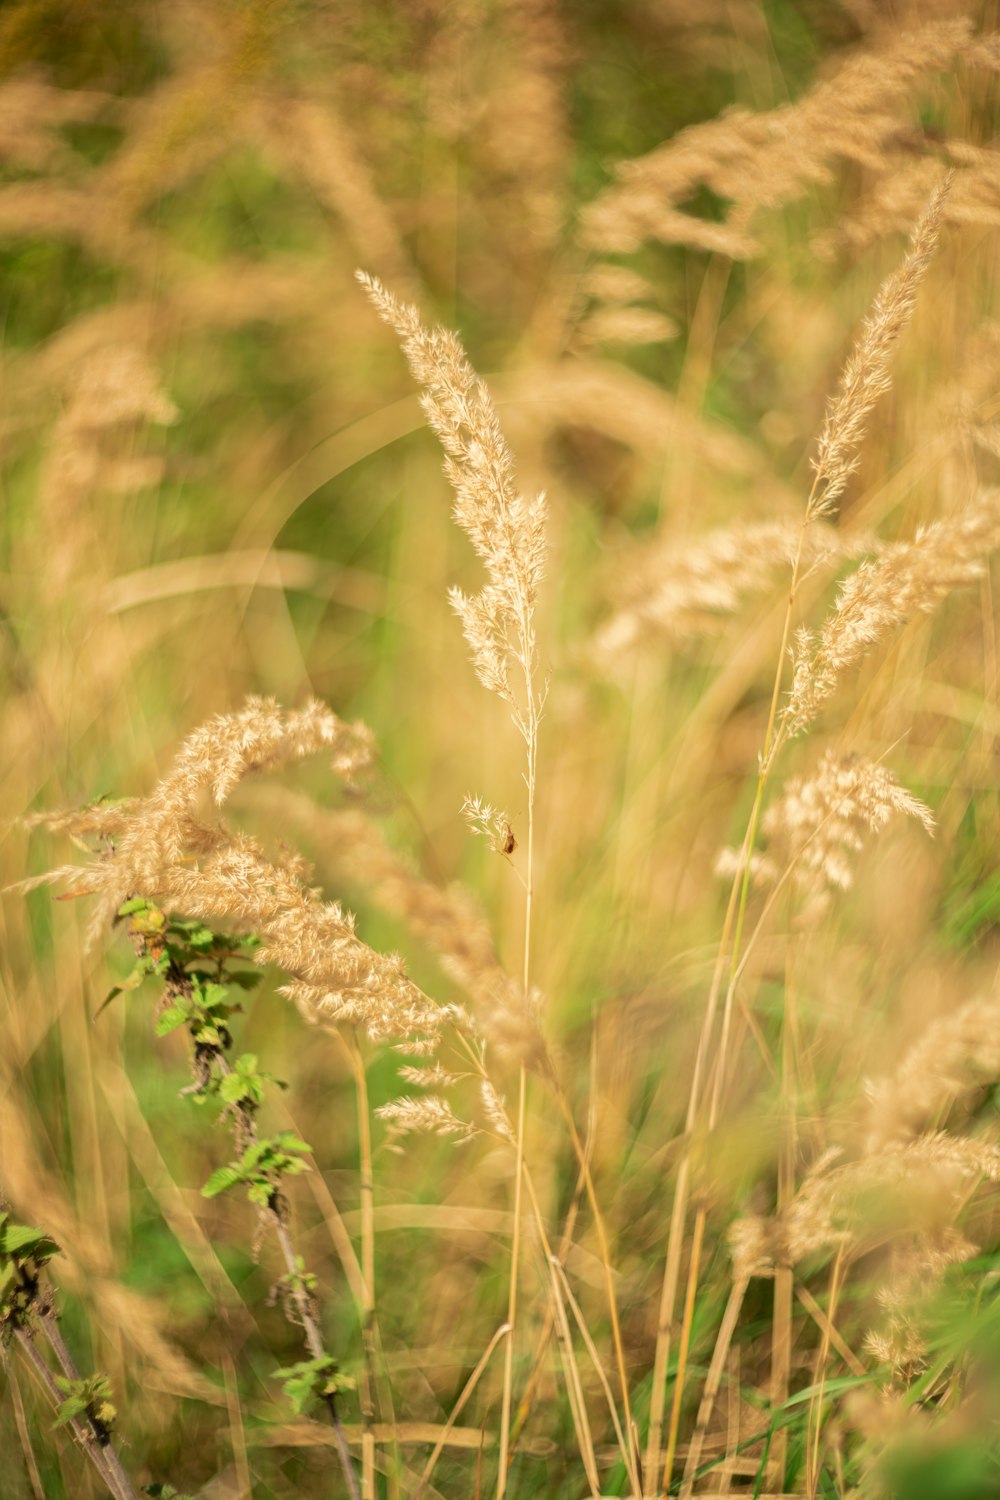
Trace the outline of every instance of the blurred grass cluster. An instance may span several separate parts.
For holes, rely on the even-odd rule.
[[[373,730],[380,751],[373,806],[391,842],[433,880],[474,886],[511,971],[518,970],[523,894],[506,863],[468,835],[459,812],[467,792],[508,807],[519,843],[524,799],[515,731],[475,681],[446,590],[478,579],[405,363],[353,279],[359,265],[461,337],[493,393],[525,487],[550,498],[549,579],[540,607],[541,655],[552,676],[539,753],[535,973],[550,1037],[609,1226],[636,1419],[646,1423],[666,1240],[701,1017],[726,906],[717,853],[740,842],[751,805],[787,597],[787,558],[768,542],[753,581],[666,624],[648,598],[709,532],[800,521],[812,444],[857,325],[944,169],[957,173],[936,259],[836,526],[847,551],[805,578],[802,608],[821,620],[853,537],[909,538],[995,480],[1000,412],[998,58],[993,4],[792,0],[204,0],[12,0],[0,9],[0,643],[3,884],[71,858],[59,838],[19,821],[34,812],[147,793],[191,729],[258,692],[294,706],[312,694]],[[41,889],[4,897],[0,943],[0,1201],[63,1247],[52,1267],[65,1332],[82,1366],[111,1376],[124,1463],[136,1480],[218,1500],[339,1494],[325,1435],[284,1406],[274,1370],[301,1357],[298,1335],[266,1301],[276,1268],[254,1253],[246,1206],[198,1196],[226,1149],[189,1100],[183,1039],[156,1040],[147,988],[94,1013],[132,959],[113,939],[87,947],[87,905]],[[790,901],[766,921],[741,984],[723,1115],[694,1147],[709,1230],[692,1318],[676,1487],[731,1284],[728,1227],[746,1214],[768,1215],[829,1147],[849,1152],[867,1127],[865,1081],[889,1075],[921,1030],[995,990],[1000,922],[997,632],[989,570],[932,614],[917,614],[847,686],[809,737],[791,742],[781,776],[807,776],[832,744],[886,763],[935,812],[936,839],[909,823],[873,842],[822,926],[800,929]],[[831,1252],[805,1263],[781,1400],[771,1382],[773,1281],[750,1282],[724,1378],[702,1492],[979,1500],[1000,1493],[994,1391],[1000,1224],[996,1191],[977,1182],[959,1209],[971,1253],[938,1280],[907,1379],[865,1350],[885,1269],[872,1242],[830,1292]],[[494,1143],[396,1139],[374,1126],[377,1317],[399,1448],[379,1440],[380,1487],[406,1496],[508,1305],[512,1164]],[[335,1246],[359,1231],[358,1129],[351,1052],[343,1036],[306,1026],[268,975],[241,1019],[241,1044],[289,1084],[273,1120],[314,1144],[316,1169],[297,1180],[294,1213],[304,1254],[319,1277],[327,1336],[349,1374],[361,1368],[362,1330]],[[345,797],[318,761],[240,790],[234,818],[303,852],[376,950],[397,950],[428,994],[454,999],[448,975],[378,902],[324,815]],[[598,1252],[560,1112],[536,1082],[524,1144],[554,1227],[575,1218],[566,1267],[597,1346],[613,1368]],[[0,1373],[0,1497],[35,1496],[28,1447],[48,1500],[99,1494],[96,1481],[9,1354]],[[555,1357],[542,1359],[510,1473],[511,1498],[584,1494],[573,1428]],[[450,1432],[427,1497],[493,1493],[499,1364]],[[996,1079],[985,1067],[927,1126],[993,1141]],[[649,154],[677,138],[674,228],[613,194],[643,190]],[[526,1390],[547,1290],[526,1258],[515,1393]],[[629,1493],[599,1384],[586,1373],[605,1494]],[[806,1415],[830,1321],[839,1328],[823,1395],[824,1458],[811,1464]],[[372,1106],[399,1096],[398,1054],[365,1044]],[[767,154],[803,101],[820,98],[784,175]],[[745,116],[769,122],[752,151],[738,133]],[[786,1155],[789,1092],[795,1096],[796,1144]],[[628,650],[607,645],[627,616]]]

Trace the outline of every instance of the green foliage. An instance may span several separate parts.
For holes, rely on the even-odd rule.
[[[271,1206],[278,1188],[278,1181],[283,1175],[294,1176],[308,1169],[302,1155],[311,1153],[312,1148],[291,1131],[282,1131],[272,1136],[259,1139],[247,1148],[238,1162],[228,1164],[214,1172],[202,1189],[202,1196],[213,1197],[241,1183],[247,1184],[249,1200],[263,1207]]]
[[[317,1285],[317,1279],[315,1275],[306,1271],[304,1262],[301,1256],[295,1256],[296,1271],[280,1278],[273,1289],[271,1301],[273,1302],[276,1296],[284,1295],[314,1297]]]
[[[282,1381],[285,1394],[297,1413],[301,1414],[315,1401],[353,1389],[355,1382],[340,1372],[337,1361],[331,1356],[324,1356],[279,1369],[274,1373]]]
[[[38,1292],[38,1271],[50,1258],[61,1251],[58,1243],[41,1230],[12,1222],[6,1212],[0,1212],[0,1332],[8,1333],[28,1323],[33,1315]]]
[[[227,1104],[238,1104],[250,1109],[256,1109],[262,1101],[264,1082],[272,1082],[283,1089],[288,1085],[270,1073],[259,1069],[257,1054],[244,1054],[235,1060],[232,1072],[222,1077],[219,1083],[219,1095]]]
[[[186,1024],[197,1046],[227,1050],[233,1041],[228,1022],[231,1017],[242,1009],[241,1005],[230,1003],[228,991],[224,986],[213,981],[202,983],[192,981],[190,994],[175,993],[157,1019],[156,1035],[162,1037]]]
[[[88,1377],[72,1380],[57,1376],[56,1383],[65,1398],[58,1406],[55,1427],[62,1426],[84,1416],[94,1429],[102,1443],[107,1443],[112,1428],[117,1418],[117,1411],[111,1400],[111,1386],[107,1376],[99,1373]]]
[[[19,1263],[31,1258],[37,1265],[42,1265],[61,1250],[57,1242],[40,1230],[11,1222],[7,1213],[0,1213],[0,1265],[8,1261]]]

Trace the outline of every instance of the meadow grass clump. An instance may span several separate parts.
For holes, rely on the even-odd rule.
[[[983,7],[863,6],[809,17],[796,5],[571,10],[540,0],[368,8],[260,3],[162,15],[143,0],[122,17],[86,6],[52,29],[27,5],[0,17],[0,254],[7,284],[0,620],[5,807],[0,1124],[0,1415],[4,1498],[342,1495],[365,1500],[718,1497],[984,1500],[998,1489],[997,1206],[998,662],[992,555],[1000,543],[995,104],[998,37]]]

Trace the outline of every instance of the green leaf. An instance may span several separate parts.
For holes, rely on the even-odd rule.
[[[274,1144],[284,1151],[299,1152],[312,1154],[313,1148],[293,1132],[289,1131],[281,1131],[273,1138]]]
[[[31,1258],[43,1262],[60,1251],[59,1245],[41,1230],[3,1221],[0,1225],[0,1254],[21,1259]]]
[[[213,1197],[227,1190],[242,1180],[243,1175],[237,1167],[231,1165],[227,1165],[216,1170],[210,1177],[201,1190],[202,1196],[209,1198]]]
[[[220,1032],[215,1025],[200,1025],[194,1033],[197,1042],[205,1046],[222,1047],[222,1040]]]
[[[336,1394],[341,1391],[354,1388],[354,1381],[340,1372],[336,1360],[331,1356],[326,1355],[277,1370],[276,1375],[283,1383],[285,1393],[297,1412],[301,1413],[312,1400]]]
[[[248,1085],[246,1080],[234,1073],[224,1076],[221,1080],[219,1086],[219,1094],[226,1103],[236,1103],[245,1097],[248,1092]]]
[[[57,1418],[53,1427],[57,1428],[68,1423],[86,1411],[86,1402],[78,1396],[71,1396],[65,1401],[61,1403],[57,1409]]]
[[[161,1012],[156,1021],[155,1034],[159,1037],[165,1036],[185,1024],[188,1018],[184,1011],[175,1006],[171,1006]]]

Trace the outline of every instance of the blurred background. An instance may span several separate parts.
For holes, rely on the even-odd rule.
[[[521,747],[502,707],[477,684],[445,591],[480,583],[403,358],[353,278],[359,266],[460,335],[492,391],[525,488],[549,494],[551,553],[540,628],[552,683],[539,756],[537,981],[613,1239],[637,1412],[645,1412],[671,1189],[694,1046],[727,893],[713,873],[718,850],[742,838],[779,645],[788,547],[809,487],[809,452],[856,327],[935,183],[956,169],[941,245],[836,528],[840,552],[810,577],[803,604],[819,620],[845,556],[959,509],[996,474],[1000,331],[995,321],[1000,217],[996,5],[650,0],[205,0],[9,0],[0,10],[0,771],[5,885],[74,856],[59,838],[18,826],[20,815],[149,790],[188,731],[259,692],[296,706],[310,693],[373,729],[380,751],[376,810],[392,844],[435,881],[466,880],[489,913],[501,954],[517,968],[523,895],[510,869],[461,823],[466,792],[503,805],[522,836]],[[329,1450],[284,1407],[273,1370],[298,1358],[298,1336],[264,1300],[277,1273],[268,1247],[255,1259],[246,1204],[201,1200],[198,1188],[229,1147],[187,1099],[184,1039],[156,1040],[147,989],[92,1017],[129,958],[121,942],[85,952],[86,905],[41,891],[4,897],[0,941],[0,1188],[20,1221],[42,1225],[64,1248],[53,1268],[67,1335],[83,1367],[108,1370],[117,1392],[125,1463],[138,1481],[224,1499],[337,1493]],[[864,1127],[863,1078],[885,1072],[915,1030],[993,984],[998,954],[997,636],[989,576],[907,627],[849,686],[782,770],[804,775],[834,741],[886,762],[936,813],[939,836],[895,827],[868,854],[831,920],[799,942],[769,930],[744,981],[758,1031],[741,1033],[713,1186],[713,1218],[693,1354],[704,1370],[728,1284],[727,1222],[771,1207],[781,1112],[773,1069],[784,996],[794,987],[802,1032],[802,1162]],[[505,1311],[510,1244],[510,1156],[491,1144],[420,1141],[401,1151],[375,1126],[378,1317],[400,1433],[404,1494]],[[308,1030],[268,978],[242,1020],[238,1044],[291,1084],[272,1109],[315,1145],[316,1171],[294,1184],[301,1248],[320,1281],[328,1339],[356,1374],[362,1335],[335,1241],[359,1233],[358,1134],[350,1056],[336,1035]],[[399,950],[430,994],[454,997],[441,968],[377,904],[327,816],[341,794],[320,762],[241,790],[231,817],[302,850],[375,948]],[[546,1367],[512,1470],[513,1495],[582,1493],[572,1431],[556,1372]],[[490,1488],[500,1362],[464,1413],[432,1481],[445,1496]],[[21,1373],[18,1377],[47,1498],[93,1495],[95,1481]],[[555,1224],[572,1201],[577,1171],[555,1107],[538,1087],[527,1144]],[[759,1421],[769,1290],[749,1300],[734,1399],[749,1433]],[[591,1226],[581,1220],[575,1288],[603,1350],[608,1336]],[[11,1399],[0,1403],[3,1497],[31,1496]],[[367,1049],[372,1105],[398,1096],[398,1055]],[[979,1205],[982,1276],[994,1275],[995,1205]],[[792,1379],[804,1386],[819,1332],[805,1317]],[[860,1482],[848,1424],[832,1495]],[[527,1327],[544,1318],[544,1287],[527,1273]],[[868,1283],[857,1294],[857,1348],[874,1304]],[[974,1439],[971,1486],[986,1462]]]

